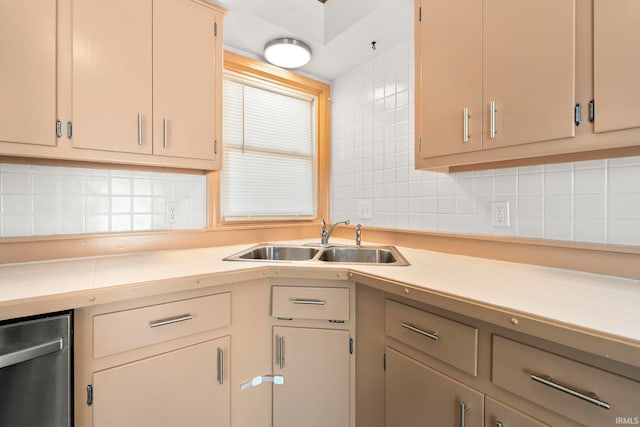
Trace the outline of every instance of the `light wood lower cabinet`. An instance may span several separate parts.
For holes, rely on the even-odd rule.
[[[273,427],[350,427],[350,332],[342,330],[289,327],[273,327],[274,355],[273,374],[284,376],[285,381],[283,385],[275,385],[273,389]]]
[[[385,393],[386,427],[458,426],[463,427],[483,427],[483,394],[406,356],[391,348],[387,347],[386,352],[386,369],[385,374],[386,386]]]
[[[93,376],[94,403],[93,416],[93,427],[188,426],[207,426],[226,427],[230,426],[230,382],[228,377],[230,356],[230,337],[227,336],[131,363],[97,372]]]
[[[498,401],[488,397],[485,397],[485,427],[545,427],[546,425]]]

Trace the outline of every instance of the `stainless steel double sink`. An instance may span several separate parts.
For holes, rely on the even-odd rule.
[[[308,261],[334,263],[350,263],[395,266],[405,266],[410,264],[394,246],[334,246],[324,247],[285,245],[263,243],[232,255],[223,259],[230,261],[259,261],[282,262]]]

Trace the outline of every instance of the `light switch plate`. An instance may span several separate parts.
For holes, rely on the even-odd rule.
[[[370,199],[360,199],[362,200],[358,200],[358,218],[361,219],[372,219],[373,217],[372,206],[372,200]]]

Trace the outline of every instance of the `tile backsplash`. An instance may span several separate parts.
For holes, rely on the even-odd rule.
[[[194,229],[206,227],[206,179],[204,175],[175,174],[119,170],[60,167],[1,163],[0,170],[0,237],[29,236],[175,229]],[[174,203],[177,208],[175,220],[171,223],[167,221],[166,202]]]
[[[603,160],[448,174],[414,170],[413,146],[414,132],[413,68],[412,47],[410,43],[404,43],[336,79],[332,88],[331,218],[336,221],[348,218],[363,225],[398,229],[470,234],[501,235],[558,240],[640,246],[640,157]],[[509,201],[510,228],[496,228],[492,225],[490,209],[492,201]],[[373,219],[358,219],[359,200],[372,200]]]

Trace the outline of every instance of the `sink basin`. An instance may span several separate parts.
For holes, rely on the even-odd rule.
[[[241,260],[254,261],[258,260],[273,261],[303,261],[310,260],[316,256],[320,249],[310,247],[288,246],[266,245],[259,245],[226,258],[224,260]]]
[[[405,266],[409,264],[406,260],[394,246],[370,246],[358,247],[352,246],[326,247],[282,245],[263,243],[232,255],[224,259],[231,261],[254,261],[285,262],[306,261],[332,263],[346,263]]]
[[[400,262],[399,259],[406,263],[396,249],[391,247],[379,247],[373,248],[363,247],[359,248],[355,247],[344,247],[340,248],[329,248],[324,250],[319,259],[320,261],[346,263],[388,264],[395,264]]]

